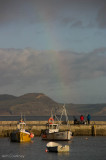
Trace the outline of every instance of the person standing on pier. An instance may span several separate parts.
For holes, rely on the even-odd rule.
[[[82,114],[80,117],[81,124],[84,124],[84,116]]]
[[[90,123],[91,117],[89,113],[87,116],[87,121],[89,125]]]

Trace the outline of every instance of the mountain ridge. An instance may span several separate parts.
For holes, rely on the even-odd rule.
[[[22,113],[26,115],[33,115],[38,116],[36,115],[43,116],[47,116],[51,114],[51,110],[54,108],[59,111],[64,104],[56,102],[46,95],[42,93],[27,93],[25,94],[20,96],[16,96],[5,94],[0,94],[0,115],[20,115],[20,113]],[[100,116],[105,116],[106,114],[106,105],[105,103],[101,104],[79,104],[67,103],[69,104],[65,104],[68,115],[78,115],[83,114],[85,115],[89,113],[93,115]]]

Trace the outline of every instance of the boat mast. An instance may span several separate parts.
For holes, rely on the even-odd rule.
[[[68,122],[68,116],[66,110],[65,105],[64,103],[63,109],[61,115],[60,122],[62,120],[62,116],[65,115],[67,124]]]
[[[55,110],[54,114],[55,120],[59,122],[60,125],[61,123],[61,122],[64,115],[66,119],[65,120],[68,125],[68,117],[67,112],[65,107],[65,103],[62,108],[63,109],[58,109],[56,113],[56,107]],[[51,116],[53,119],[53,108],[51,112]],[[58,116],[58,111],[59,113],[60,116]]]

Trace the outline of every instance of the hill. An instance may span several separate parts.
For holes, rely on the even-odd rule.
[[[29,93],[18,97],[10,95],[4,94],[6,95],[0,95],[0,115],[20,115],[21,113],[24,115],[35,115],[35,116],[39,115],[43,116],[52,114],[51,113],[51,111],[54,107],[57,111],[64,105],[59,103],[58,103],[53,100],[44,94],[42,93]],[[106,115],[106,104],[75,104],[69,103],[71,104],[66,104],[66,107],[68,115],[77,115],[84,114],[84,115],[89,113],[93,115],[99,116]]]
[[[58,103],[57,103],[45,95],[41,93],[30,93],[17,97],[13,96],[13,97],[9,95],[0,95],[0,115],[20,115],[20,113],[22,113],[26,115],[50,115],[52,107],[58,107]],[[10,98],[11,97],[13,98]]]

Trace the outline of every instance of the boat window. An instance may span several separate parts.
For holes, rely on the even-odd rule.
[[[52,129],[52,125],[50,125],[49,128]]]
[[[58,129],[58,125],[50,124],[50,125],[46,127],[49,129]]]
[[[20,129],[25,129],[25,124],[20,124]]]
[[[57,125],[53,125],[53,129],[56,129],[57,127]]]

